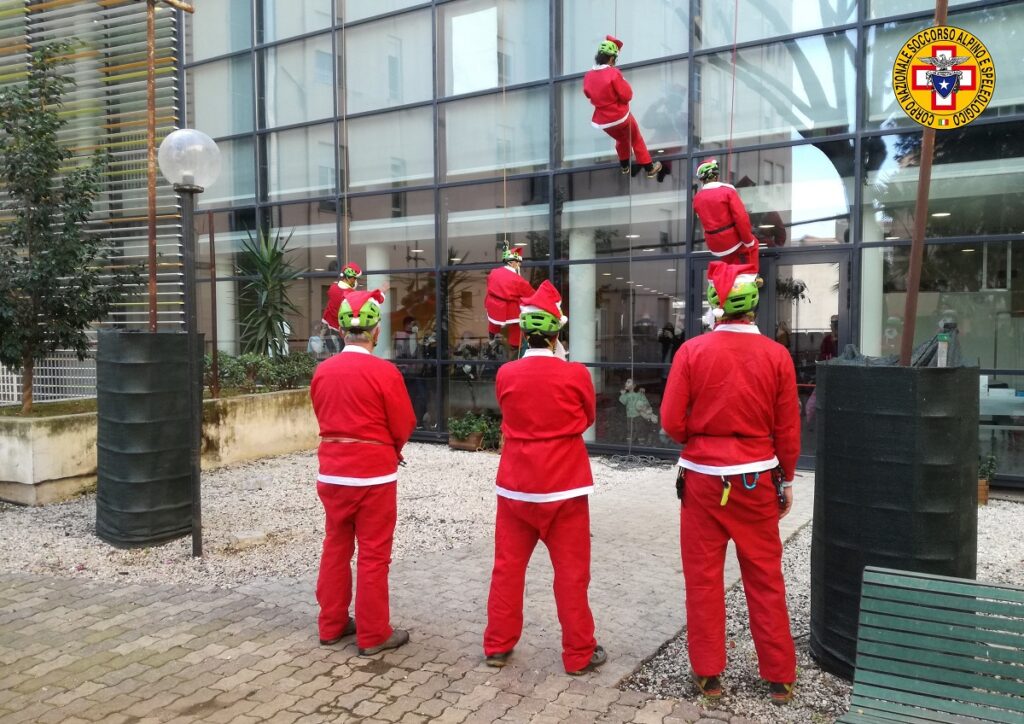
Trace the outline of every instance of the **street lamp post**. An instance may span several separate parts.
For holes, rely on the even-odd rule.
[[[160,145],[158,156],[160,170],[181,196],[183,248],[184,303],[187,339],[190,419],[189,442],[191,475],[192,541],[192,555],[202,557],[202,538],[200,476],[200,451],[202,416],[202,368],[198,329],[196,285],[196,240],[194,224],[194,210],[195,196],[216,180],[220,173],[221,159],[218,147],[206,134],[192,129],[180,129],[169,134]]]

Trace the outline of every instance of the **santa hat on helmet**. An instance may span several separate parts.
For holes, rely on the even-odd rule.
[[[342,268],[341,272],[343,277],[352,278],[357,278],[362,276],[362,269],[354,262],[347,262]]]
[[[709,283],[715,290],[718,301],[718,306],[714,311],[714,315],[719,318],[725,315],[723,308],[732,290],[741,284],[749,283],[756,284],[757,274],[756,268],[750,264],[737,265],[713,260],[708,266],[708,277]]]
[[[605,36],[605,41],[609,41],[614,44],[620,52],[623,46],[623,41],[609,34]]]
[[[507,247],[502,250],[502,260],[507,263],[513,261],[522,262],[522,253],[519,248],[511,247]]]
[[[551,315],[563,326],[569,319],[562,313],[561,304],[562,298],[558,291],[549,280],[544,280],[533,294],[522,299],[520,307],[522,313],[541,312]]]
[[[379,289],[368,291],[351,291],[345,295],[339,310],[339,326],[346,329],[356,328],[361,329],[369,329],[377,325],[380,319],[380,309],[385,300],[385,294]]]

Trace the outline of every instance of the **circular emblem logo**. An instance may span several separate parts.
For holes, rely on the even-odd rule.
[[[992,58],[982,41],[968,31],[952,26],[933,26],[918,32],[905,43],[895,58],[892,73],[892,86],[897,102],[910,118],[921,125],[940,130],[950,130],[965,126],[980,116],[991,100],[995,86],[995,66]]]

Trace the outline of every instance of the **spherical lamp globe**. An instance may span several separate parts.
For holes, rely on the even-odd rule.
[[[169,134],[159,146],[158,161],[161,172],[174,186],[197,187],[199,191],[213,184],[219,176],[221,167],[221,154],[216,144],[208,135],[193,129],[180,129]]]

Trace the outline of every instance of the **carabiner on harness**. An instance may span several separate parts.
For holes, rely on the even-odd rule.
[[[725,475],[720,476],[723,486],[723,491],[720,503],[720,506],[724,506],[727,504],[729,496],[731,489],[731,484]]]
[[[755,472],[753,476],[752,482],[748,483],[747,478],[747,473],[741,473],[741,480],[743,485],[746,490],[752,490],[756,488],[759,478],[760,472]]]

